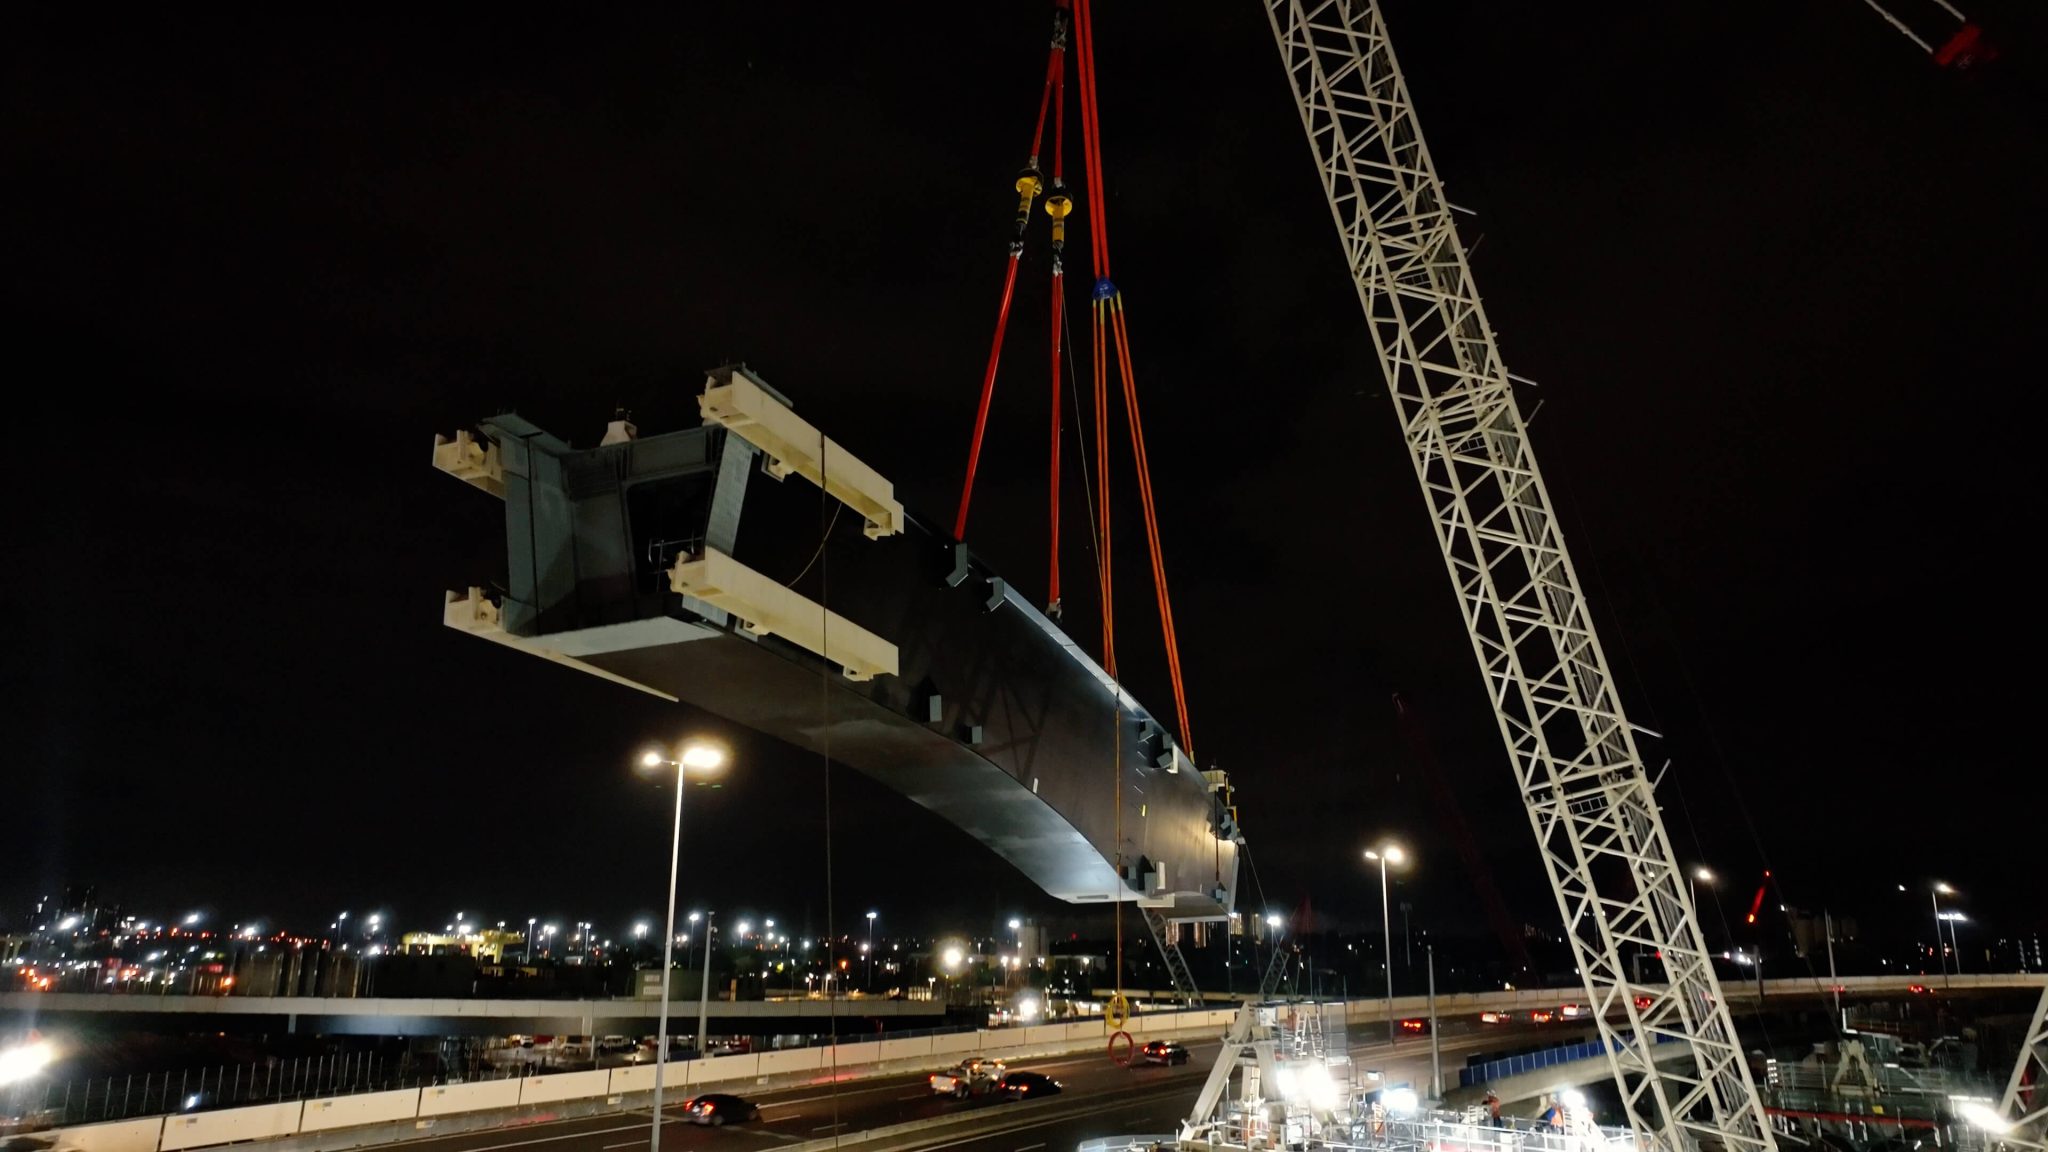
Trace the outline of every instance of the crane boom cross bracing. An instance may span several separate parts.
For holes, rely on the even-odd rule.
[[[1697,920],[1539,471],[1379,10],[1374,0],[1264,0],[1483,676],[1631,1123],[1639,1137],[1668,1152],[1686,1152],[1703,1143],[1727,1152],[1775,1152],[1775,1143],[1710,962]],[[1629,950],[1655,950],[1667,978],[1662,986],[1636,980],[1627,964]],[[1691,1042],[1691,1057],[1659,1065],[1650,1049],[1664,1038]]]

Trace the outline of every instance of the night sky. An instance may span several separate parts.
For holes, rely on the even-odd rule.
[[[5,924],[37,892],[84,881],[136,911],[318,925],[342,908],[388,908],[402,921],[628,918],[660,907],[667,797],[630,768],[645,741],[707,728],[703,717],[441,628],[441,591],[503,578],[499,505],[429,468],[429,440],[508,407],[583,445],[624,405],[646,433],[692,424],[704,368],[742,358],[940,526],[955,502],[1042,65],[1048,4],[697,6],[665,12],[301,22],[302,13],[16,25],[4,52],[11,501],[5,564]],[[2020,529],[2032,516],[2047,165],[2037,81],[2048,22],[2016,0],[1977,11],[2007,48],[1993,75],[1944,73],[1857,2],[1531,6],[1476,0],[1389,0],[1389,21],[1464,234],[1524,407],[1626,702],[1650,739],[1674,842],[1746,895],[1767,862],[1787,899],[1879,921],[1925,908],[1893,887],[1947,879],[1991,930],[2041,925],[2048,912],[2019,876],[2036,861],[2044,788],[2024,658],[2037,565]],[[1550,899],[1260,6],[1103,3],[1096,18],[1111,244],[1129,315],[1200,760],[1233,772],[1265,899],[1360,925],[1379,910],[1358,850],[1396,833],[1421,857],[1400,897],[1443,931],[1479,928],[1472,884],[1390,700],[1407,698],[1517,920],[1554,925]],[[854,773],[736,731],[739,766],[726,787],[692,794],[683,899],[826,930],[828,782],[833,920],[844,931],[872,906],[887,930],[974,929],[1059,908],[975,843]],[[1042,215],[1026,259],[969,538],[1015,582],[1043,597],[1046,257]],[[1120,656],[1139,698],[1171,713],[1125,446],[1118,444]],[[1071,630],[1096,643],[1078,478],[1070,466],[1066,576]],[[1085,346],[1086,227],[1075,218],[1068,301]]]

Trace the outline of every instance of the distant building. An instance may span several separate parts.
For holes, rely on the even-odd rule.
[[[526,940],[523,932],[495,929],[482,929],[465,933],[406,933],[400,939],[398,951],[408,954],[425,955],[461,954],[496,963],[501,961],[506,950],[519,950]]]
[[[1809,959],[1826,957],[1831,941],[1838,948],[1853,944],[1859,935],[1855,918],[1831,916],[1829,912],[1787,907],[1785,914],[1796,952],[1799,956]]]

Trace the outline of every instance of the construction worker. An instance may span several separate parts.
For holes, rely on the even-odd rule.
[[[1496,1094],[1489,1089],[1485,1097],[1485,1103],[1487,1107],[1490,1124],[1495,1127],[1503,1127],[1502,1110],[1502,1102]]]
[[[1563,1108],[1557,1098],[1553,1096],[1547,1098],[1548,1104],[1540,1119],[1541,1123],[1555,1131],[1562,1131],[1565,1126],[1565,1120]]]

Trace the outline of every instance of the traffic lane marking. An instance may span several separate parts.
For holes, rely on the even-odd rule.
[[[500,1150],[615,1133],[641,1129],[639,1124],[620,1127],[568,1133],[561,1133],[529,1140],[511,1142],[467,1149],[463,1152],[500,1152]]]
[[[1094,1108],[1065,1113],[1028,1123],[1001,1128],[994,1131],[973,1134],[937,1143],[914,1143],[902,1146],[902,1152],[937,1152],[941,1149],[952,1148],[1044,1127],[1070,1123],[1077,1120],[1094,1118],[1142,1107],[1155,1107],[1162,1101],[1154,1098],[1098,1106]]]

